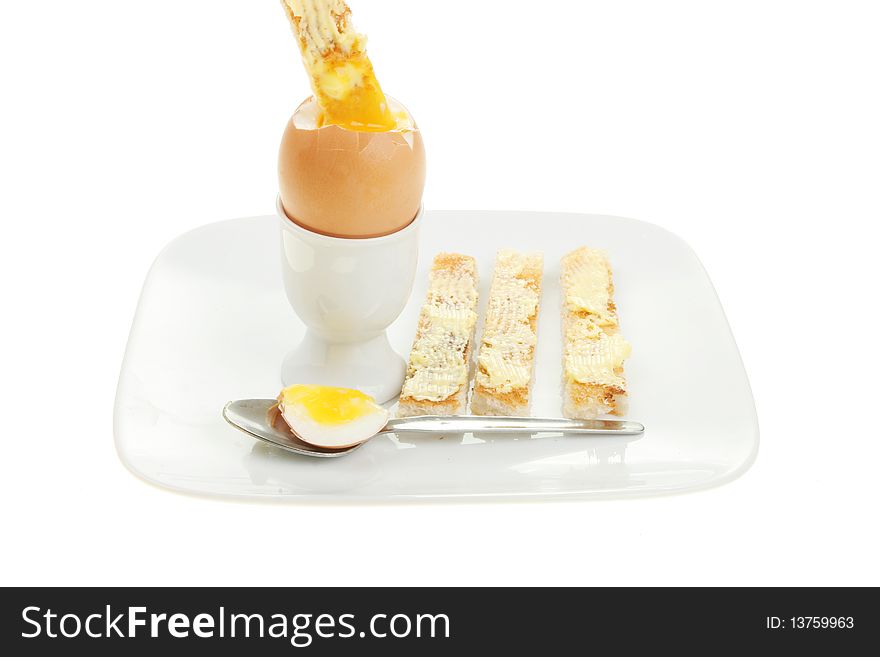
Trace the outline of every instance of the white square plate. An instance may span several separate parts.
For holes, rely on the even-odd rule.
[[[393,347],[406,357],[412,340],[432,258],[438,251],[456,251],[476,256],[481,274],[481,318],[496,250],[505,247],[545,252],[544,293],[540,316],[532,415],[561,416],[561,359],[558,274],[560,256],[581,244],[607,249],[612,263],[622,333],[634,346],[626,365],[630,399],[629,417],[647,425],[643,437],[564,437],[560,436],[407,438],[379,437],[345,458],[310,460],[254,440],[226,424],[220,413],[225,402],[239,398],[274,397],[280,389],[280,363],[305,331],[285,298],[280,277],[279,232],[276,216],[234,220],[206,226],[177,238],[159,255],[148,276],[136,314],[120,378],[115,409],[115,434],[118,453],[129,469],[150,482],[179,491],[202,494],[297,501],[360,501],[575,498],[651,495],[704,488],[732,480],[752,464],[758,445],[757,420],[748,381],[735,343],[712,284],[693,251],[679,238],[657,226],[633,220],[593,215],[515,212],[428,212],[423,224],[419,271],[410,303],[388,332]]]

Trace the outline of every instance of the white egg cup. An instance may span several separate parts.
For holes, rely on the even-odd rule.
[[[421,208],[413,221],[397,232],[377,238],[343,238],[327,236],[307,230],[287,218],[279,197],[276,206],[281,226],[282,274],[286,294],[293,309],[307,328],[304,338],[284,359],[281,374],[284,386],[300,383],[354,388],[372,396],[379,404],[388,401],[400,393],[406,370],[405,360],[391,348],[386,333],[387,327],[400,315],[411,294],[418,258],[418,235],[423,212]]]

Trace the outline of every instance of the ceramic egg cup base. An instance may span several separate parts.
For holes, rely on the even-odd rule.
[[[385,403],[399,395],[406,371],[406,363],[402,356],[393,350],[385,332],[367,341],[350,343],[335,343],[320,338],[307,330],[302,342],[284,358],[281,370],[281,380],[284,386],[302,383],[341,387],[354,387],[369,395],[379,403]]]

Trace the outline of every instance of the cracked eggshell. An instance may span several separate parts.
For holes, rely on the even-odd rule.
[[[364,238],[382,236],[398,231],[412,222],[419,210],[426,174],[425,150],[420,132],[404,108],[389,98],[391,106],[406,117],[404,129],[388,132],[364,132],[348,130],[334,125],[317,127],[318,105],[312,97],[302,104],[290,119],[282,139],[279,156],[279,178],[281,203],[289,219],[312,231],[337,237]]]

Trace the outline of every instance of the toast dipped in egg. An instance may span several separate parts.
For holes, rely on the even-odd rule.
[[[344,0],[281,0],[297,40],[313,91],[323,111],[322,120],[328,123],[358,130],[389,131],[395,129],[398,123],[380,86],[366,51],[366,38],[357,32],[352,23],[350,9]]]

